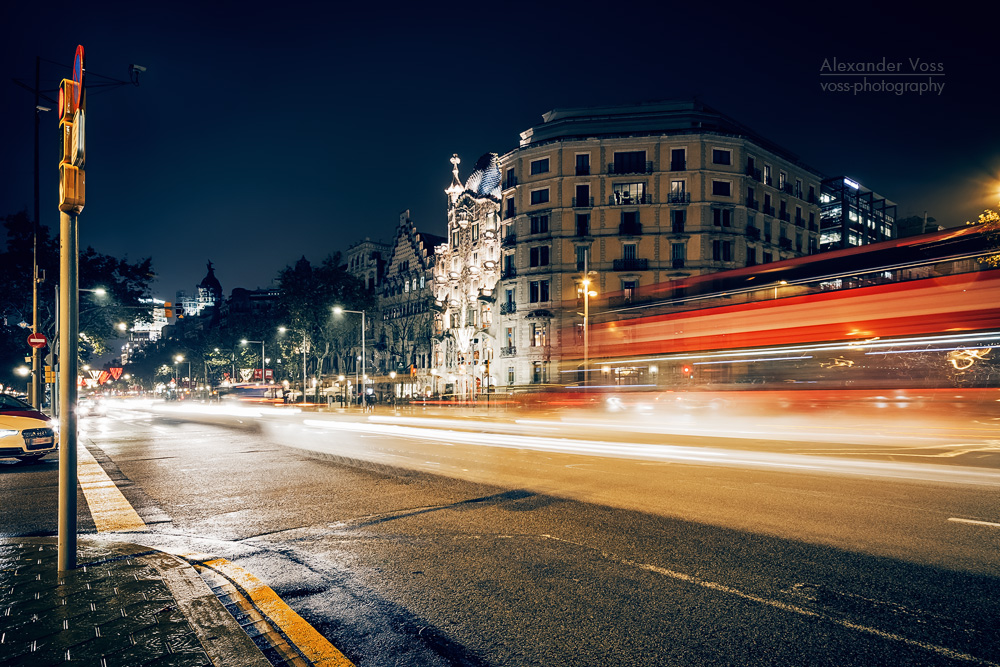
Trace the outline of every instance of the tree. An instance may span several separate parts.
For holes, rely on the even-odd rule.
[[[374,301],[361,280],[351,275],[341,263],[341,256],[339,252],[327,257],[320,265],[315,267],[304,257],[279,272],[277,281],[282,290],[283,306],[288,315],[288,328],[305,333],[310,342],[310,358],[314,363],[315,376],[320,378],[329,360],[332,370],[344,372],[346,351],[355,343],[360,344],[360,323],[350,322],[345,318],[334,317],[332,310],[335,305],[348,310],[374,311]]]
[[[983,226],[983,230],[986,241],[986,246],[989,253],[976,259],[981,263],[987,264],[995,268],[1000,266],[1000,203],[997,210],[986,209],[975,222],[966,222],[967,225]]]
[[[105,296],[99,297],[92,292],[81,292],[80,323],[81,342],[78,353],[84,361],[107,350],[107,342],[119,335],[115,327],[119,322],[150,321],[152,312],[139,300],[149,295],[149,286],[154,278],[151,258],[146,258],[134,263],[102,254],[88,246],[79,256],[79,286],[84,289],[104,288]],[[5,248],[0,257],[0,327],[16,327],[20,321],[32,322],[32,287],[35,226],[25,210],[4,217]],[[54,292],[59,279],[59,242],[44,225],[37,228],[37,264],[46,281],[39,285],[39,330],[47,335],[50,340],[56,340],[56,314]],[[0,382],[8,383],[11,366],[7,360],[21,358],[26,350],[27,330],[16,329],[0,335],[0,359],[3,363],[0,373]]]

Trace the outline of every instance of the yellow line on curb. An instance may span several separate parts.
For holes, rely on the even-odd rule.
[[[78,443],[78,481],[83,492],[98,532],[131,531],[144,531],[147,527],[142,519],[93,456],[82,443]]]
[[[224,575],[245,591],[257,609],[276,625],[305,657],[318,667],[355,667],[348,659],[312,626],[287,605],[275,592],[249,572],[225,559],[216,559],[201,563]]]

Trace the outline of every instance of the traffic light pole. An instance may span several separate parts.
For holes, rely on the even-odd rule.
[[[78,215],[61,211],[60,216],[60,294],[59,305],[60,317],[59,340],[59,420],[60,428],[59,467],[58,540],[58,569],[61,573],[76,568],[77,526],[77,395],[79,308],[78,299]]]

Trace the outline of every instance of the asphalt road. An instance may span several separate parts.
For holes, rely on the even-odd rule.
[[[609,425],[541,420],[424,420],[384,415],[369,419],[309,415],[217,416],[127,410],[84,422],[84,443],[147,524],[147,531],[114,535],[143,545],[224,556],[261,578],[358,665],[1000,665],[1000,478],[989,433],[959,439],[943,433],[919,444],[900,433],[869,433],[862,438],[802,438],[746,431],[709,438],[695,419],[684,432],[663,433],[639,423]],[[0,463],[0,532],[5,535],[52,534],[56,528],[56,464],[25,465]],[[81,497],[81,531],[95,530]]]

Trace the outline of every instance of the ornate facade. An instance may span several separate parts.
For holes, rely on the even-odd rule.
[[[496,333],[495,290],[500,274],[500,172],[498,155],[489,153],[480,158],[465,184],[459,179],[459,156],[452,156],[452,184],[446,191],[448,199],[448,237],[435,251],[437,260],[434,267],[435,325],[435,341],[433,355],[434,393],[467,398],[498,386],[495,362],[499,346]]]

